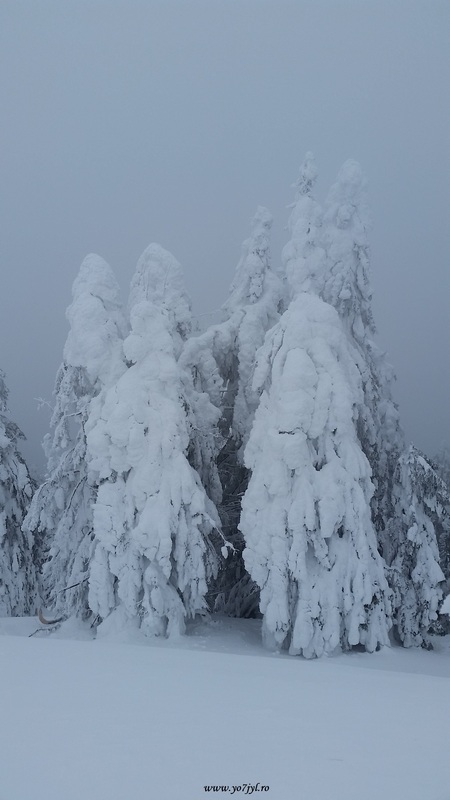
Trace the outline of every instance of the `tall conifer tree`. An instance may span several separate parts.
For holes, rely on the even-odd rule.
[[[241,258],[236,269],[229,296],[222,309],[223,321],[211,326],[201,335],[190,340],[188,346],[190,362],[199,364],[206,351],[211,362],[216,365],[222,391],[220,400],[221,416],[219,427],[222,439],[216,459],[223,494],[218,504],[226,538],[233,544],[234,549],[221,565],[219,577],[212,591],[213,608],[235,616],[248,616],[258,612],[258,591],[245,569],[242,558],[243,540],[238,528],[241,509],[241,499],[248,483],[248,471],[243,462],[243,452],[248,439],[259,397],[252,383],[256,352],[263,343],[265,335],[278,318],[283,289],[280,279],[271,266],[270,249],[271,213],[263,207],[259,206],[253,219],[250,237],[243,243]]]
[[[369,463],[361,448],[357,428],[357,409],[363,404],[363,388],[355,356],[337,312],[317,296],[322,287],[325,254],[322,245],[322,214],[311,194],[316,176],[312,157],[309,153],[302,167],[289,226],[291,240],[283,252],[291,303],[277,324],[272,328],[257,356],[254,385],[262,395],[245,453],[245,463],[252,473],[244,499],[240,527],[245,539],[244,559],[251,576],[260,587],[264,640],[269,647],[288,646],[291,653],[311,657],[361,644],[370,651],[387,642],[391,623],[389,593],[369,509],[373,491]]]
[[[378,546],[387,564],[387,575],[394,592],[394,614],[399,637],[407,646],[424,643],[429,626],[434,619],[440,591],[438,584],[443,578],[438,565],[438,539],[445,526],[437,481],[430,478],[434,472],[430,464],[412,448],[406,451],[397,408],[392,398],[393,370],[374,341],[375,329],[371,305],[370,254],[367,235],[369,224],[364,178],[359,164],[347,160],[329,194],[325,216],[325,241],[328,263],[322,296],[337,309],[356,353],[364,394],[364,401],[359,408],[358,435],[364,452],[370,463],[375,491],[372,500],[372,516],[377,532]]]
[[[218,563],[212,540],[219,523],[215,506],[207,495],[196,470],[189,464],[190,434],[189,400],[194,390],[185,391],[190,379],[178,361],[191,326],[190,305],[184,290],[180,265],[170,253],[154,243],[144,253],[139,261],[130,292],[130,332],[123,345],[128,367],[96,403],[88,425],[88,447],[92,459],[90,468],[99,483],[94,512],[95,550],[91,568],[89,603],[101,619],[106,619],[114,611],[128,624],[137,624],[147,635],[164,635],[183,633],[186,619],[205,612],[208,581]]]
[[[10,418],[7,407],[8,393],[3,372],[0,370],[0,616],[17,616],[34,612],[36,603],[36,579],[33,558],[34,541],[29,532],[20,529],[33,493],[34,485],[24,460],[18,449],[18,442],[25,437],[18,427]]]
[[[442,596],[442,589],[445,576],[439,564],[438,533],[448,531],[448,523],[446,519],[446,508],[449,498],[444,484],[423,455],[412,444],[400,458],[395,472],[394,501],[395,514],[389,526],[392,530],[389,576],[395,592],[395,622],[397,635],[404,646],[427,646],[429,642],[428,631],[435,621]]]
[[[324,242],[327,253],[327,266],[322,294],[323,299],[335,307],[355,349],[364,392],[364,401],[359,410],[358,433],[363,450],[370,463],[375,490],[372,501],[372,513],[382,553],[388,545],[385,541],[387,525],[393,514],[393,497],[394,477],[397,461],[404,448],[404,439],[400,424],[398,409],[392,398],[393,370],[374,340],[376,331],[372,309],[372,295],[368,233],[370,224],[364,178],[360,165],[350,159],[342,167],[327,199],[324,221]]]
[[[93,530],[92,509],[98,485],[90,481],[88,470],[89,457],[86,445],[86,425],[92,400],[125,367],[122,354],[122,342],[125,331],[125,322],[119,298],[119,289],[110,266],[99,256],[92,254],[84,259],[73,285],[73,300],[67,311],[70,329],[64,349],[64,358],[57,374],[54,393],[55,400],[50,432],[44,442],[48,462],[46,479],[34,496],[23,528],[41,539],[45,562],[42,569],[42,591],[44,602],[58,615],[88,618],[91,614],[88,599],[88,584],[94,537]]]

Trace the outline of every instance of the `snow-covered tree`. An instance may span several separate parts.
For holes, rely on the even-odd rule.
[[[404,440],[397,407],[392,398],[393,372],[384,355],[373,340],[376,333],[372,310],[372,292],[370,274],[370,251],[368,241],[368,231],[370,226],[364,177],[360,165],[350,159],[342,167],[328,197],[324,218],[324,243],[327,253],[327,263],[321,296],[337,310],[354,348],[363,384],[364,400],[359,409],[358,434],[361,445],[370,463],[375,490],[372,502],[372,515],[378,535],[380,549],[384,553],[389,546],[386,540],[387,525],[393,514],[393,500],[394,472],[399,457],[404,448]]]
[[[92,509],[98,487],[88,479],[88,455],[86,447],[86,424],[92,399],[125,368],[122,352],[122,342],[125,331],[125,322],[119,297],[119,288],[109,265],[99,256],[92,254],[84,259],[72,290],[73,300],[67,311],[70,329],[64,349],[63,362],[57,373],[54,394],[54,407],[50,425],[52,432],[45,437],[44,446],[48,461],[46,479],[35,494],[23,528],[43,540],[44,557],[42,591],[44,601],[58,613],[68,616],[73,614],[87,619],[91,613],[88,601],[88,583],[93,544],[93,526]]]
[[[99,486],[94,512],[95,546],[89,589],[89,605],[101,619],[106,619],[115,609],[149,635],[167,635],[183,632],[186,618],[205,612],[208,580],[216,568],[217,557],[211,540],[220,523],[215,507],[202,485],[199,475],[189,462],[190,436],[189,400],[193,395],[193,388],[187,389],[190,377],[179,363],[184,341],[190,329],[190,305],[184,290],[180,265],[170,253],[153,243],[141,256],[130,290],[130,332],[122,345],[129,367],[93,405],[88,425],[88,446],[91,457],[90,470]]]
[[[433,468],[433,473],[428,473],[433,476],[433,480],[426,482],[432,486],[432,491],[428,490],[425,494],[425,500],[429,513],[435,508],[438,512],[432,518],[436,533],[438,543],[440,559],[440,565],[444,573],[446,581],[444,588],[445,593],[450,592],[450,447],[443,445],[433,459],[428,461],[429,466]]]
[[[258,610],[258,591],[246,572],[242,559],[243,540],[238,528],[242,496],[247,486],[248,472],[243,463],[243,454],[259,399],[258,393],[253,389],[252,380],[256,352],[263,343],[265,335],[278,318],[283,289],[280,279],[271,266],[270,251],[270,235],[272,216],[266,208],[258,207],[252,222],[251,236],[244,242],[228,298],[222,309],[223,321],[211,326],[200,336],[191,338],[187,345],[185,359],[201,374],[206,373],[201,361],[208,353],[208,363],[216,365],[216,370],[209,370],[215,377],[211,398],[214,403],[218,385],[223,390],[219,401],[221,416],[219,427],[222,438],[220,450],[215,453],[222,491],[222,498],[217,500],[224,530],[234,549],[222,566],[218,580],[211,591],[215,609],[237,616],[248,616]],[[206,392],[211,390],[205,385]]]
[[[372,517],[377,533],[379,549],[388,565],[387,575],[394,592],[394,607],[397,633],[406,646],[424,643],[427,631],[435,618],[441,590],[438,585],[443,578],[439,565],[438,545],[441,552],[441,565],[447,565],[449,548],[447,530],[445,488],[427,460],[413,448],[405,451],[398,410],[392,397],[393,372],[384,355],[374,342],[375,330],[371,304],[370,255],[367,234],[369,227],[365,183],[360,166],[355,161],[347,161],[342,168],[328,198],[324,222],[324,241],[327,252],[327,265],[322,297],[336,308],[354,348],[363,386],[364,400],[359,409],[358,435],[362,448],[370,463],[375,490],[372,500]]]
[[[309,153],[301,169],[289,225],[291,240],[282,252],[291,302],[277,324],[273,325],[257,355],[252,389],[262,396],[245,452],[245,463],[252,473],[243,501],[240,527],[245,539],[244,561],[251,577],[260,586],[264,642],[270,647],[288,646],[291,653],[311,657],[360,644],[370,651],[387,642],[391,622],[389,592],[371,518],[370,503],[373,492],[370,467],[358,438],[358,412],[364,401],[363,386],[354,348],[336,311],[316,295],[323,289],[325,254],[322,244],[322,214],[312,194],[315,177],[314,159]]]
[[[282,293],[281,281],[271,266],[270,249],[270,234],[273,218],[266,208],[258,207],[252,222],[251,236],[243,243],[241,259],[238,264],[228,298],[223,307],[224,321],[222,328],[228,328],[232,337],[231,347],[216,353],[219,363],[228,362],[228,374],[223,370],[226,384],[225,405],[225,416],[228,422],[229,433],[234,442],[239,461],[243,463],[243,451],[247,442],[259,398],[252,385],[255,356],[267,332],[279,318],[279,310]]]
[[[10,419],[7,406],[8,392],[5,382],[4,373],[0,370],[0,616],[16,616],[35,612],[36,599],[35,572],[33,562],[33,540],[29,533],[20,529],[35,487],[24,460],[18,449],[18,440],[25,438],[17,425]]]
[[[360,378],[348,340],[335,310],[313,295],[300,292],[259,350],[254,383],[263,392],[245,454],[246,463],[252,474],[243,502],[240,526],[245,539],[244,560],[250,575],[260,588],[264,640],[268,647],[288,646],[291,653],[313,658],[341,646],[344,650],[361,643],[369,652],[388,642],[390,622],[389,592],[370,514],[372,490],[370,467],[357,437],[357,408],[364,401]]]
[[[432,460],[435,470],[450,490],[450,447],[443,444]]]
[[[289,300],[295,298],[299,292],[309,292],[320,295],[323,289],[327,264],[323,241],[323,212],[321,206],[314,197],[313,192],[318,175],[315,160],[312,153],[308,152],[301,166],[299,177],[293,188],[296,190],[294,203],[289,207],[292,209],[288,223],[289,240],[283,249],[282,256],[283,273],[287,284],[287,294]]]
[[[325,234],[329,263],[323,295],[324,299],[336,308],[349,333],[363,347],[367,347],[367,338],[375,336],[375,327],[372,311],[372,292],[370,276],[370,256],[367,235],[370,224],[365,187],[365,181],[360,165],[352,160],[347,160],[343,165],[330,191],[327,199],[325,219]]]
[[[169,316],[174,333],[176,356],[180,366],[180,377],[183,383],[183,400],[189,431],[188,461],[199,474],[206,491],[213,503],[219,503],[221,499],[221,487],[215,462],[220,440],[218,429],[219,411],[222,385],[215,361],[205,342],[191,348],[193,327],[190,301],[185,291],[182,270],[172,255],[156,244],[151,244],[141,255],[131,283],[128,305],[129,309],[145,298],[164,309]]]
[[[270,250],[270,232],[273,218],[267,209],[259,206],[252,222],[251,236],[243,243],[241,258],[236,269],[229,296],[222,308],[222,321],[209,327],[204,333],[191,339],[187,344],[189,359],[193,363],[198,352],[203,353],[205,349],[212,355],[219,372],[224,392],[222,428],[226,439],[232,436],[242,464],[243,452],[258,402],[258,398],[252,387],[255,353],[264,341],[264,336],[279,317],[279,306],[283,291],[280,279],[271,267]]]
[[[442,596],[444,575],[439,563],[437,533],[448,527],[445,507],[448,502],[448,494],[445,485],[423,455],[412,445],[399,459],[395,474],[394,499],[394,516],[391,522],[392,531],[391,546],[396,548],[388,560],[390,580],[395,592],[395,612],[394,617],[397,634],[405,647],[427,644],[427,633],[435,620]],[[399,520],[402,527],[398,530]]]

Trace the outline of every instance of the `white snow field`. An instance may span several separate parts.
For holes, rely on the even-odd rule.
[[[90,641],[89,633],[66,622],[56,634],[29,635],[41,627],[35,618],[0,619],[0,800],[201,800],[208,797],[265,797],[278,800],[450,800],[450,637],[436,640],[435,652],[387,647],[374,654],[354,653],[308,661],[298,657],[270,654],[260,647],[260,622],[220,618],[190,626],[188,635],[175,641],[144,640],[138,632],[121,633],[119,626]]]

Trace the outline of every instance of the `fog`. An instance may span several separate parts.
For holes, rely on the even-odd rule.
[[[27,435],[24,453],[40,469],[43,464],[40,442],[49,425],[49,409],[38,411],[36,397],[50,400],[67,332],[65,309],[71,300],[71,286],[84,255],[97,251],[112,265],[125,295],[140,252],[153,240],[172,251],[184,267],[187,287],[197,313],[205,314],[223,304],[256,205],[265,205],[274,213],[273,261],[279,260],[297,171],[307,149],[314,152],[320,173],[317,196],[323,200],[343,161],[350,157],[361,162],[368,180],[373,226],[371,237],[374,310],[380,345],[387,350],[398,377],[395,392],[407,438],[432,455],[450,437],[449,314],[450,103],[447,96],[450,74],[450,4],[446,2],[379,2],[220,0],[174,2],[3,0],[0,6],[0,61],[1,347],[0,366],[6,373],[11,413]]]

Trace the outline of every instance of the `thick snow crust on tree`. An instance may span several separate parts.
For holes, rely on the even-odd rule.
[[[0,616],[21,615],[34,612],[36,603],[35,588],[35,568],[33,562],[33,540],[29,533],[20,529],[34,489],[33,483],[24,460],[18,450],[18,440],[25,438],[17,425],[10,419],[7,406],[8,392],[2,371],[0,371]]]
[[[191,304],[185,289],[182,267],[171,253],[156,243],[152,243],[144,251],[138,261],[137,267],[131,282],[128,303],[128,308],[130,312],[134,305],[144,300],[148,300],[160,308],[165,310],[169,317],[178,346],[190,334],[192,326]]]
[[[323,213],[319,204],[314,198],[312,193],[317,179],[317,171],[315,161],[312,153],[308,152],[303,163],[300,168],[300,175],[294,186],[296,190],[295,198],[288,223],[288,230],[291,238],[282,250],[282,262],[287,288],[288,301],[294,298],[301,292],[309,292],[320,295],[325,281],[326,255],[323,239]]]
[[[349,160],[344,163],[328,195],[325,217],[325,239],[329,261],[329,269],[323,293],[324,299],[336,308],[352,336],[360,343],[364,343],[368,334],[375,335],[375,326],[372,313],[369,252],[367,234],[370,224],[365,188],[365,181],[360,165],[355,161]]]
[[[268,336],[258,354],[254,380],[254,389],[263,393],[245,453],[245,464],[253,472],[243,501],[240,527],[245,539],[244,559],[248,571],[261,590],[264,642],[270,647],[288,646],[291,653],[311,657],[361,644],[370,652],[388,641],[388,632],[391,625],[389,593],[370,515],[370,501],[373,491],[370,467],[356,436],[357,410],[364,399],[360,376],[346,335],[336,311],[315,296],[301,293]]]
[[[217,427],[220,411],[222,385],[215,361],[206,343],[193,344],[196,338],[189,338],[193,328],[190,299],[185,289],[182,267],[173,255],[155,242],[148,246],[139,259],[136,270],[131,282],[128,304],[130,312],[134,305],[145,300],[154,304],[166,314],[174,345],[174,355],[180,366],[180,379],[183,384],[183,401],[189,428],[188,460],[198,472],[209,497],[216,503],[221,500],[221,487],[215,463],[220,438]]]
[[[88,600],[88,579],[93,547],[93,531],[92,508],[96,494],[96,486],[88,478],[89,455],[87,451],[85,429],[92,399],[125,368],[121,344],[126,330],[126,325],[119,298],[119,288],[111,268],[100,256],[90,254],[83,261],[72,288],[73,300],[66,313],[70,324],[70,329],[64,350],[64,360],[57,374],[54,393],[55,402],[51,422],[51,431],[44,442],[48,463],[46,479],[34,496],[23,527],[35,536],[41,547],[40,560],[44,561],[42,581],[42,592],[45,603],[64,615],[74,614],[85,617],[90,615]]]
[[[395,591],[395,613],[394,617],[397,633],[405,647],[427,644],[427,633],[431,625],[437,618],[437,613],[442,597],[442,586],[445,578],[439,563],[439,552],[436,531],[445,514],[445,508],[439,500],[440,479],[421,453],[412,444],[399,460],[396,471],[394,492],[395,514],[391,528],[391,546],[397,548],[389,560],[389,576]],[[400,520],[402,528],[398,529]]]
[[[347,332],[358,353],[357,359],[364,391],[364,401],[359,410],[358,433],[362,447],[370,463],[375,490],[372,502],[372,515],[383,552],[390,547],[386,539],[386,528],[394,513],[392,496],[395,466],[404,446],[404,439],[400,424],[398,409],[392,398],[392,388],[395,378],[392,368],[374,340],[375,326],[372,311],[372,293],[370,271],[370,250],[368,240],[370,225],[366,192],[366,184],[360,165],[350,159],[342,167],[327,199],[323,225],[323,240],[327,255],[327,263],[321,297],[336,308]]]
[[[99,487],[94,510],[95,547],[89,590],[89,606],[104,620],[118,607],[128,618],[136,620],[144,632],[153,635],[167,635],[183,632],[185,618],[206,611],[207,581],[216,569],[217,558],[210,538],[219,526],[217,511],[201,483],[199,475],[189,462],[190,428],[188,401],[195,394],[192,385],[188,398],[186,392],[190,377],[177,362],[183,347],[183,337],[190,328],[189,304],[180,278],[180,268],[174,257],[156,245],[151,245],[140,259],[131,290],[130,333],[122,346],[129,367],[94,405],[88,427],[88,446],[91,457],[90,470]]]
[[[127,329],[120,296],[120,290],[110,266],[98,255],[90,254],[83,261],[72,288],[73,300],[66,313],[70,325],[70,329],[64,350],[64,362],[74,368],[79,367],[86,371],[87,377],[94,387],[98,380],[102,386],[111,382],[123,370],[123,361],[121,343],[126,333]]]

